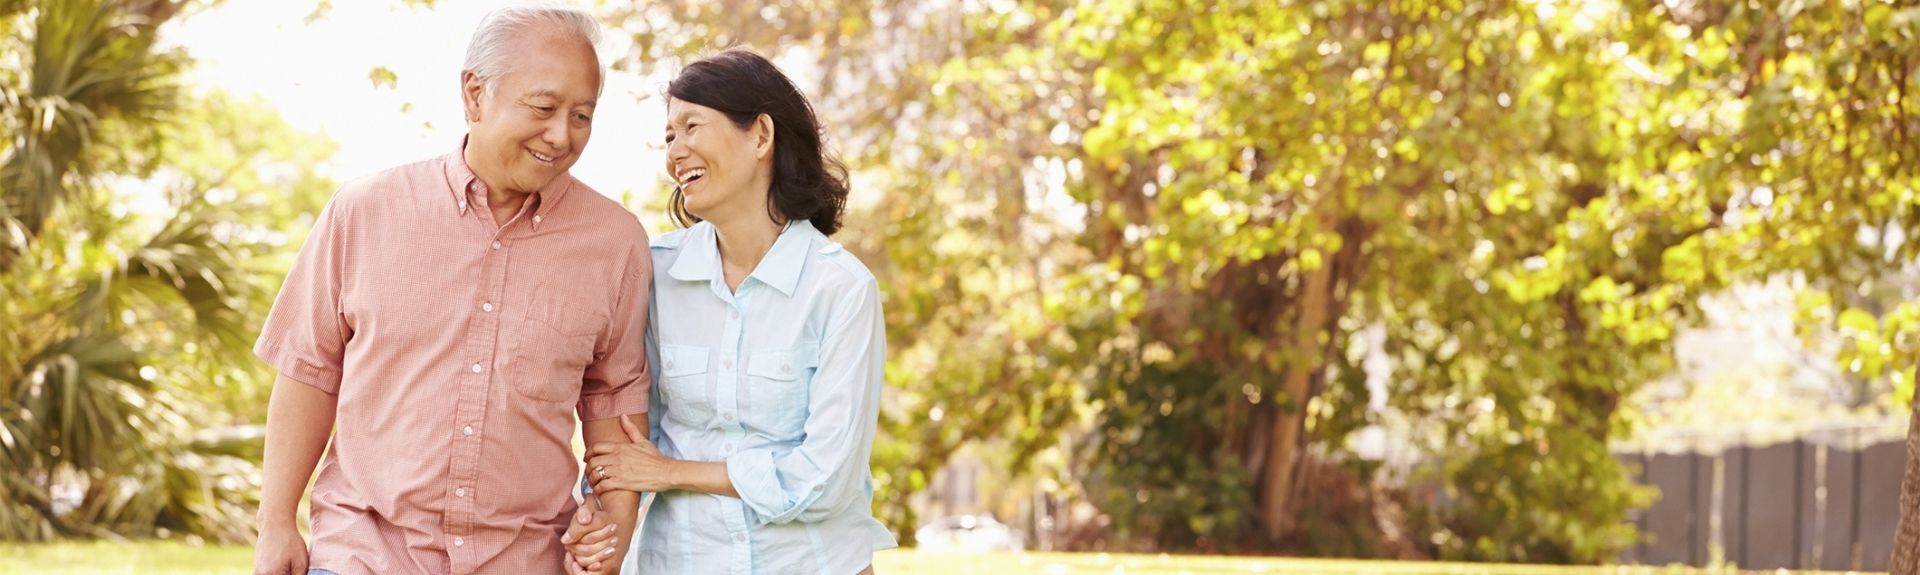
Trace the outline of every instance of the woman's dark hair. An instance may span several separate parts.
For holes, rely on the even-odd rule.
[[[686,66],[666,87],[669,102],[679,100],[711,108],[725,114],[739,129],[750,127],[762,113],[770,117],[774,126],[775,142],[768,203],[768,214],[776,221],[807,220],[823,234],[831,235],[839,229],[848,193],[846,168],[823,147],[819,122],[812,107],[794,83],[770,61],[749,49],[731,48]],[[676,186],[669,204],[670,215],[680,227],[689,227],[702,220],[686,210],[684,196]]]

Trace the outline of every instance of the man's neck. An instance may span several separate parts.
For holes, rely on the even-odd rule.
[[[527,206],[531,193],[505,191],[491,185],[487,185],[487,203],[496,225],[504,227]]]
[[[505,178],[497,176],[480,164],[475,162],[475,153],[470,144],[462,150],[463,159],[468,167],[484,186],[487,192],[487,205],[497,225],[503,227],[518,215],[532,195],[532,191],[517,191],[503,185]]]

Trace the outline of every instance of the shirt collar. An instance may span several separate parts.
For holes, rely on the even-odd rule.
[[[485,183],[481,181],[464,160],[464,150],[469,139],[464,135],[444,163],[444,171],[451,197],[457,214],[464,217],[475,206],[469,197],[476,194],[483,195],[487,192]],[[533,219],[531,223],[536,229],[546,219],[571,188],[574,181],[570,174],[563,173],[557,176],[543,188],[535,192],[529,201],[533,203]]]
[[[748,277],[767,285],[791,297],[794,293],[807,260],[807,253],[815,237],[820,235],[808,220],[791,220],[783,229],[773,245]],[[689,230],[686,242],[682,244],[681,253],[669,271],[670,276],[682,281],[721,281],[716,231],[710,222],[702,222]]]

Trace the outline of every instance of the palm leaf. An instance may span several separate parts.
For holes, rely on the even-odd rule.
[[[30,238],[41,231],[54,208],[70,199],[82,188],[73,178],[90,178],[112,159],[124,157],[110,147],[97,147],[107,121],[127,117],[131,131],[151,134],[156,119],[172,109],[178,89],[174,83],[182,58],[179,54],[155,51],[154,19],[172,15],[177,5],[147,1],[71,0],[41,3],[35,20],[24,92],[7,92],[0,101],[18,129],[6,158],[0,164],[0,186],[8,210]]]
[[[58,341],[29,359],[23,372],[23,382],[15,385],[12,401],[20,409],[20,417],[32,424],[15,426],[16,438],[25,435],[28,443],[37,446],[45,463],[64,464],[80,469],[121,469],[145,450],[139,428],[146,419],[145,398],[152,385],[140,377],[139,354],[117,335],[100,334],[71,337]]]
[[[79,282],[79,290],[67,315],[75,324],[98,330],[112,330],[128,310],[163,310],[156,319],[173,325],[172,332],[204,338],[203,343],[215,350],[229,352],[233,361],[245,361],[244,351],[250,348],[248,307],[251,294],[250,272],[237,264],[247,259],[212,234],[210,218],[199,216],[197,204],[185,207],[166,226],[146,242],[118,259],[115,265]],[[184,304],[190,316],[183,314],[178,323],[164,311],[176,302]]]

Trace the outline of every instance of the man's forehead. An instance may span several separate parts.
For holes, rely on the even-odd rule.
[[[519,99],[543,97],[572,101],[576,100],[590,104],[595,103],[605,80],[605,74],[594,48],[580,39],[560,34],[553,30],[536,29],[517,35],[510,42],[515,46],[507,56],[501,80],[505,83],[521,87]],[[585,90],[576,90],[575,80],[585,85]],[[571,97],[568,92],[578,92]]]

